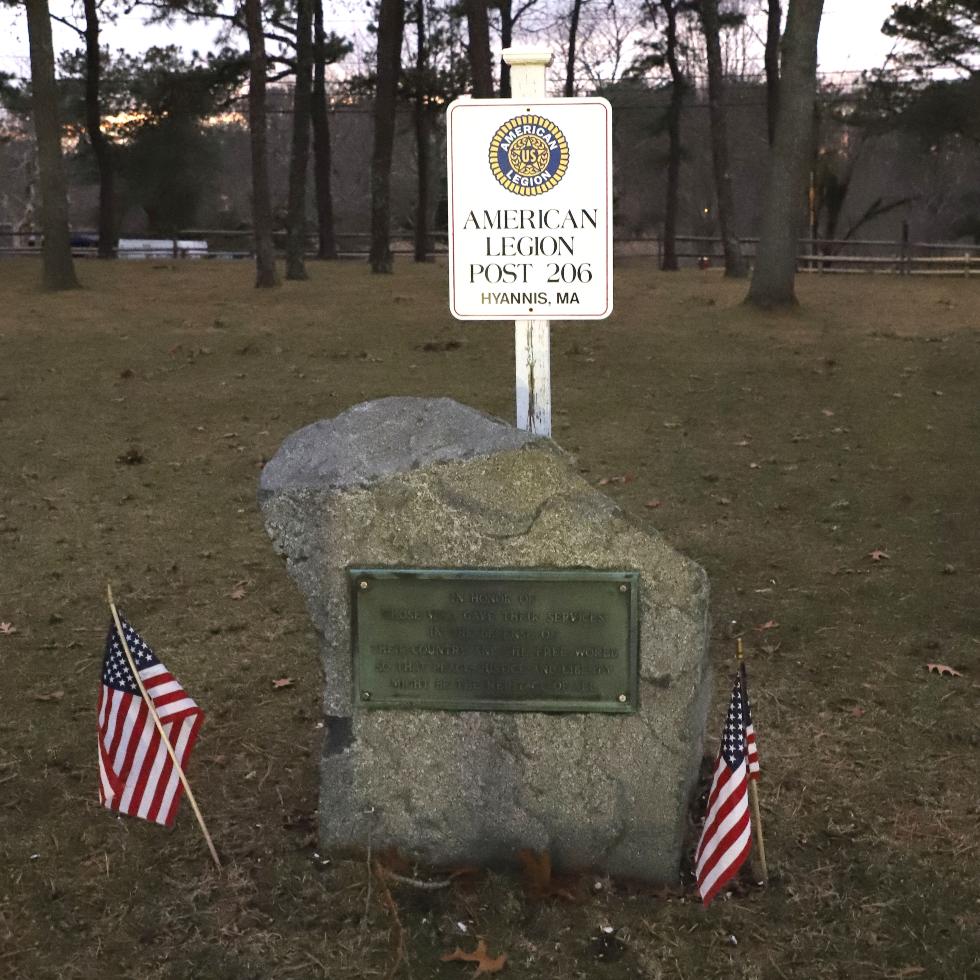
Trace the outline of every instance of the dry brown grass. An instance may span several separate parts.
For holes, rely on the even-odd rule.
[[[507,325],[456,325],[446,313],[444,269],[401,265],[393,278],[372,278],[360,264],[314,265],[312,282],[256,293],[247,264],[82,264],[83,293],[45,297],[35,291],[36,265],[0,262],[0,619],[18,630],[0,637],[0,973],[19,978],[333,978],[467,976],[472,967],[439,956],[482,935],[516,978],[965,978],[980,973],[978,855],[978,533],[976,528],[980,282],[800,277],[801,311],[763,317],[739,305],[745,288],[707,272],[665,276],[632,259],[617,271],[617,312],[608,323],[554,326],[555,435],[593,482],[632,471],[636,481],[605,485],[621,505],[705,565],[712,580],[718,678],[710,743],[720,727],[730,650],[724,624],[737,618],[745,629],[764,770],[761,792],[773,879],[767,890],[746,882],[705,913],[684,886],[674,893],[582,873],[579,902],[528,899],[515,870],[497,869],[430,891],[370,871],[368,861],[320,857],[314,843],[320,683],[308,617],[264,535],[253,497],[260,466],[290,430],[367,398],[390,394],[448,395],[507,418],[513,411],[512,343]],[[171,833],[105,813],[95,802],[94,707],[109,578],[129,616],[209,713],[190,772],[227,869],[216,875],[186,808]],[[950,663],[962,678],[927,673],[925,662]]]

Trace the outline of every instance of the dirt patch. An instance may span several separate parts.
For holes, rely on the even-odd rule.
[[[980,283],[975,280],[800,276],[801,311],[764,317],[739,304],[746,288],[711,273],[657,274],[646,260],[626,260],[617,267],[617,313],[604,324],[555,324],[552,340],[556,440],[577,455],[583,475],[706,567],[712,582],[717,683],[708,744],[719,737],[731,655],[730,620],[744,631],[764,773],[761,795],[773,881],[767,890],[747,882],[705,914],[689,888],[661,892],[579,873],[548,899],[528,898],[516,869],[464,874],[449,887],[431,891],[369,873],[367,862],[319,856],[314,842],[320,682],[309,619],[263,532],[254,497],[259,469],[289,431],[366,399],[390,394],[447,395],[506,418],[513,417],[513,333],[507,324],[458,324],[448,317],[444,268],[401,264],[395,277],[372,277],[361,264],[313,264],[311,282],[258,293],[246,263],[82,263],[83,293],[46,297],[34,291],[39,269],[29,261],[0,263],[0,624],[0,701],[0,972],[15,977],[385,977],[405,946],[399,977],[463,977],[473,966],[439,958],[484,936],[492,956],[509,955],[504,974],[521,977],[968,978],[980,969],[977,755],[980,745],[977,478]],[[209,713],[190,772],[228,870],[217,877],[185,805],[172,832],[112,816],[97,805],[94,715],[109,579],[126,614]],[[962,677],[927,671],[927,662],[953,666]]]

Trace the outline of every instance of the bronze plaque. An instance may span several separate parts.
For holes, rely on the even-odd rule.
[[[357,568],[349,570],[352,595],[355,699],[362,708],[633,713],[638,708],[638,572],[594,570]]]

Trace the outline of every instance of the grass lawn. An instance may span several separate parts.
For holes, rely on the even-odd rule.
[[[608,322],[553,325],[554,436],[589,478],[624,508],[704,566],[712,582],[714,698],[706,744],[715,752],[732,670],[730,620],[744,631],[763,772],[760,793],[773,881],[763,890],[747,879],[706,912],[693,897],[689,873],[676,889],[652,889],[570,868],[566,897],[532,898],[516,869],[485,869],[439,890],[422,890],[369,872],[367,860],[318,856],[315,843],[320,686],[316,645],[303,605],[266,537],[254,499],[260,468],[290,431],[364,400],[389,394],[446,395],[504,418],[513,418],[513,332],[508,324],[457,324],[447,313],[445,268],[401,263],[393,277],[372,277],[362,263],[311,264],[311,281],[259,293],[249,263],[80,263],[84,291],[47,297],[36,290],[40,268],[30,260],[0,261],[0,623],[0,907],[0,974],[16,978],[251,978],[470,977],[474,965],[439,958],[484,936],[492,955],[508,954],[504,977],[556,978],[932,978],[954,980],[980,976],[980,536],[978,516],[980,421],[980,280],[800,275],[799,311],[765,316],[740,305],[746,287],[711,272],[659,273],[637,258],[617,267],[617,311]],[[215,874],[186,803],[173,831],[113,816],[98,806],[94,708],[105,632],[107,579],[128,616],[208,714],[189,773],[227,869]]]

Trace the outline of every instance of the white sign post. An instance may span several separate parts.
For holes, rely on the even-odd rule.
[[[612,311],[611,108],[602,98],[550,99],[546,96],[546,70],[553,57],[546,49],[510,48],[501,52],[510,69],[513,98],[492,100],[461,99],[448,108],[449,232],[450,310],[456,318],[466,320],[506,319],[515,321],[517,427],[538,434],[551,435],[550,348],[550,319],[603,319]]]

